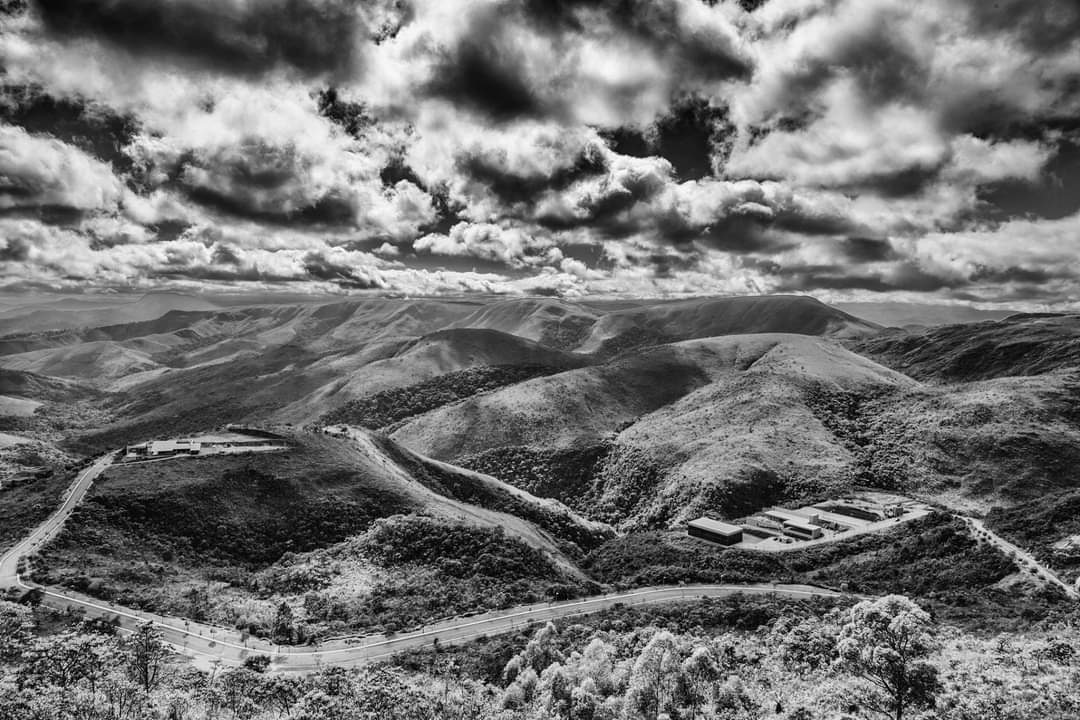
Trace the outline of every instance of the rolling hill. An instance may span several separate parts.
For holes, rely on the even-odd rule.
[[[812,298],[803,296],[762,296],[758,297],[726,297],[689,300],[646,305],[607,313],[593,325],[588,335],[576,348],[579,352],[600,352],[610,354],[627,347],[717,336],[758,333],[792,333],[838,337],[861,337],[876,333],[880,327],[830,307]]]
[[[535,465],[555,449],[604,458],[592,470],[591,482],[576,484],[577,497],[563,498],[605,520],[628,527],[665,525],[712,508],[730,514],[748,513],[768,503],[851,482],[854,458],[840,440],[817,419],[803,397],[810,387],[866,393],[889,393],[918,383],[850,352],[831,341],[802,335],[760,334],[719,337],[664,345],[600,365],[540,378],[472,398],[404,422],[391,436],[399,442],[431,456],[480,467],[499,476],[500,458],[533,455]],[[514,471],[503,479],[522,481]],[[745,499],[727,497],[744,491]]]
[[[408,569],[386,557],[390,542],[409,542],[396,533],[416,532],[413,543],[446,536],[439,553],[415,560],[428,571],[458,557],[455,552],[480,542],[496,575],[502,562],[529,563],[539,575],[523,586],[542,593],[545,582],[572,589],[586,581],[574,562],[610,535],[610,529],[582,519],[555,501],[539,499],[489,477],[427,460],[384,439],[356,430],[351,440],[312,433],[290,433],[291,451],[255,455],[185,459],[113,467],[99,480],[58,539],[43,552],[35,575],[108,599],[120,598],[137,606],[246,625],[229,610],[238,603],[273,611],[284,599],[302,606],[311,591],[343,592],[361,583],[374,598],[409,580]],[[201,598],[210,607],[192,609],[192,589],[217,586],[214,598]],[[429,603],[426,614],[446,609],[439,603]],[[301,565],[311,568],[314,577],[299,577]],[[481,601],[472,595],[457,599],[465,603]]]
[[[1080,361],[1080,320],[1074,316],[1013,316],[1001,320],[912,329],[883,329],[808,297],[767,297],[567,302],[548,298],[406,299],[373,298],[170,312],[141,322],[27,335],[0,340],[0,365],[58,387],[93,388],[96,394],[45,402],[0,387],[12,415],[9,431],[50,418],[49,437],[69,451],[89,453],[148,438],[205,429],[228,422],[349,423],[376,428],[421,455],[468,466],[626,528],[667,526],[706,509],[732,516],[765,504],[859,483],[939,494],[960,506],[978,508],[1019,501],[1068,485],[1066,466],[1076,455],[1076,385],[1069,377]]]
[[[918,379],[942,382],[960,382],[1012,376],[1039,375],[1059,370],[1080,368],[1080,315],[1013,315],[1001,320],[949,325],[916,330],[911,332],[891,331],[851,343],[853,350]]]

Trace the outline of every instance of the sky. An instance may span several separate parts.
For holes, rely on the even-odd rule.
[[[1080,5],[1073,0],[146,0],[0,0],[0,291],[9,293],[150,291],[429,295],[674,296],[802,292],[831,301],[895,301],[1059,309],[1080,309]]]

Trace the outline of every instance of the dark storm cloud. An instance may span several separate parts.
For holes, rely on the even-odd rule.
[[[676,177],[681,180],[695,180],[714,174],[714,162],[722,164],[730,152],[730,143],[735,129],[728,119],[728,113],[725,107],[713,105],[706,99],[699,96],[690,96],[674,101],[671,108],[651,126],[644,129],[625,127],[599,131],[614,152],[635,157],[659,156],[671,163]]]
[[[354,220],[356,211],[354,201],[335,190],[314,192],[307,179],[309,161],[292,147],[281,147],[259,142],[248,142],[239,147],[223,149],[210,153],[185,153],[174,167],[168,169],[169,185],[183,191],[190,199],[209,208],[242,218],[277,224],[348,224]]]
[[[26,239],[18,237],[13,237],[0,242],[0,262],[22,262],[29,259],[31,246]]]
[[[973,282],[999,283],[1044,284],[1054,279],[1074,277],[1076,273],[1069,273],[1065,269],[1033,268],[1027,268],[1013,266],[1002,268],[992,268],[984,267],[977,270],[970,276]]]
[[[234,195],[209,187],[192,187],[187,189],[186,195],[193,201],[208,208],[240,218],[272,224],[290,226],[317,225],[321,224],[338,225],[348,224],[354,217],[355,210],[349,200],[329,195],[319,198],[308,204],[287,208],[252,201],[249,197]]]
[[[1042,52],[1056,50],[1073,43],[1080,34],[1080,6],[1073,0],[996,0],[989,2],[982,0],[966,0],[977,20],[981,30],[1014,33],[1033,49]]]
[[[874,292],[891,292],[902,291],[926,293],[969,285],[967,281],[942,277],[926,271],[911,262],[903,262],[886,272],[863,275],[853,272],[846,266],[823,266],[784,268],[777,267],[774,274],[782,278],[776,291],[783,292],[825,290],[862,290]]]
[[[797,243],[789,239],[784,239],[770,231],[769,223],[757,217],[746,215],[733,215],[716,222],[700,231],[697,237],[715,249],[735,254],[769,253],[778,252],[796,247]]]
[[[748,78],[753,68],[751,62],[723,39],[706,32],[698,32],[698,28],[687,27],[681,17],[679,0],[523,0],[527,17],[541,26],[563,32],[586,32],[594,14],[579,14],[582,10],[597,13],[615,28],[648,43],[663,53],[673,53],[686,71],[700,77],[713,79]]]
[[[498,30],[492,25],[477,28],[475,35],[465,38],[455,47],[444,54],[426,91],[433,96],[443,98],[463,107],[483,113],[497,121],[506,121],[546,114],[545,103],[534,93],[510,44],[498,37]]]
[[[609,169],[603,155],[594,148],[588,147],[569,164],[556,168],[549,174],[524,174],[512,171],[491,162],[488,158],[478,155],[467,156],[458,160],[457,168],[460,173],[485,185],[502,201],[510,204],[534,201],[539,194],[547,190],[565,190],[578,180],[603,174]]]
[[[528,57],[520,42],[522,33],[547,42],[556,57],[572,48],[577,40],[591,39],[604,44],[613,38],[631,39],[665,59],[673,87],[710,81],[750,77],[752,61],[727,32],[708,25],[696,26],[697,19],[687,18],[686,6],[695,0],[528,0],[491,5],[470,11],[469,32],[437,51],[432,77],[422,91],[501,123],[526,118],[573,116],[572,99],[562,91],[568,77],[536,79],[535,58]],[[609,102],[631,106],[641,88],[606,88]]]
[[[426,184],[418,176],[412,168],[401,158],[392,158],[389,163],[380,170],[380,180],[384,187],[394,187],[398,182],[405,181],[411,182],[419,188],[426,189]]]
[[[225,72],[255,74],[279,67],[290,67],[309,75],[340,72],[350,66],[363,33],[353,3],[346,0],[279,0],[228,2],[212,0],[35,0],[35,5],[47,27],[58,35],[97,38],[138,55],[171,57],[192,61]]]
[[[370,127],[376,122],[362,103],[342,99],[337,89],[332,87],[319,91],[316,96],[318,109],[321,115],[332,121],[353,137],[360,138],[365,129]]]
[[[864,237],[851,237],[841,240],[839,244],[841,250],[847,258],[859,263],[882,262],[896,259],[898,255],[887,240]]]
[[[126,172],[132,168],[132,160],[123,150],[139,130],[138,120],[134,116],[121,114],[99,104],[93,104],[78,98],[54,97],[41,88],[33,85],[9,85],[0,86],[0,121],[23,128],[31,134],[52,136],[112,165],[117,172]]]

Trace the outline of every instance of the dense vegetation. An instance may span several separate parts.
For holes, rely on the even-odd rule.
[[[814,598],[809,600],[795,600],[779,597],[736,595],[699,599],[693,602],[643,605],[621,605],[590,615],[554,621],[558,632],[551,636],[558,652],[568,655],[598,633],[621,634],[648,627],[677,633],[716,634],[733,631],[750,633],[767,628],[782,618],[804,619],[821,616],[833,608],[850,606],[854,602],[849,599]],[[523,630],[512,633],[483,638],[464,646],[447,646],[434,651],[428,649],[404,653],[395,658],[395,663],[410,671],[441,672],[450,663],[464,676],[492,683],[502,683],[504,668],[527,642],[534,631]]]
[[[574,576],[538,550],[496,528],[482,528],[416,516],[381,519],[363,536],[311,558],[309,566],[317,569],[361,558],[374,564],[377,580],[364,592],[348,595],[336,592],[309,591],[303,598],[306,623],[326,633],[388,631],[418,627],[433,620],[520,604],[572,597],[599,591],[599,587]]]
[[[580,448],[556,449],[539,449],[527,446],[514,446],[498,448],[456,459],[456,465],[491,475],[540,497],[555,498],[577,511],[590,514],[595,510],[592,500],[594,478],[612,446],[606,443]]]
[[[584,566],[599,581],[625,587],[680,583],[735,582],[805,582],[854,592],[878,594],[901,592],[918,598],[941,616],[969,627],[1009,628],[1038,621],[1053,622],[1069,610],[1059,593],[1020,586],[1005,591],[995,585],[1018,571],[1010,560],[988,545],[979,544],[963,531],[961,522],[943,514],[934,514],[887,532],[861,535],[846,540],[775,554],[717,547],[676,533],[658,531],[626,535],[607,543],[589,555]]]
[[[410,386],[378,392],[349,402],[323,415],[319,421],[325,425],[348,424],[374,429],[380,429],[406,419],[480,393],[557,372],[564,368],[541,365],[498,365],[477,367],[445,374]]]
[[[510,490],[470,474],[451,471],[444,466],[424,461],[393,443],[384,443],[383,449],[387,456],[408,470],[412,477],[439,493],[476,506],[513,515],[529,521],[563,541],[566,549],[571,555],[578,555],[583,550],[591,549],[612,535],[607,528],[586,526],[566,510],[555,505],[544,505],[524,499]]]
[[[870,718],[956,720],[1070,720],[1080,714],[1076,635],[1033,634],[977,638],[941,626],[915,602],[896,595],[849,605],[735,598],[651,608],[619,608],[581,621],[557,623],[459,648],[435,647],[360,669],[329,668],[307,675],[280,675],[267,656],[252,656],[240,667],[224,666],[204,673],[170,657],[153,627],[143,626],[128,638],[119,638],[111,626],[98,622],[81,623],[0,600],[0,707],[5,720],[544,720],[722,720]]]
[[[1061,571],[1068,579],[1073,580],[1080,574],[1080,546],[1073,546],[1069,549],[1056,550],[1052,545],[1073,536],[1080,536],[1080,489],[1045,496],[1040,499],[1007,508],[996,507],[987,515],[986,522],[990,529],[1029,551],[1041,561]]]
[[[937,381],[968,381],[1005,377],[1038,375],[1077,367],[1080,363],[1080,323],[1077,316],[1057,316],[1015,315],[1003,320],[939,326],[911,332],[893,330],[849,343],[853,350],[920,380]]]
[[[72,480],[71,472],[58,472],[49,477],[0,489],[0,551],[5,550],[27,535],[29,531],[47,518],[58,507],[61,496]]]

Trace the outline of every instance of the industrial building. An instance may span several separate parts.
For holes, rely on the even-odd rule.
[[[233,451],[244,448],[264,449],[270,446],[286,446],[285,442],[269,432],[260,437],[232,432],[222,434],[201,436],[193,438],[166,440],[154,440],[126,447],[122,459],[128,461],[156,458],[160,459],[188,455],[194,456]]]
[[[823,528],[805,521],[789,520],[784,523],[783,530],[784,534],[790,537],[801,540],[811,540],[823,537]]]
[[[804,523],[813,523],[818,520],[818,516],[816,512],[808,511],[794,511],[775,507],[761,512],[760,516],[765,518],[782,524],[789,521]]]
[[[723,545],[734,545],[740,543],[743,538],[743,531],[741,527],[704,517],[691,521],[688,525],[688,535]]]

